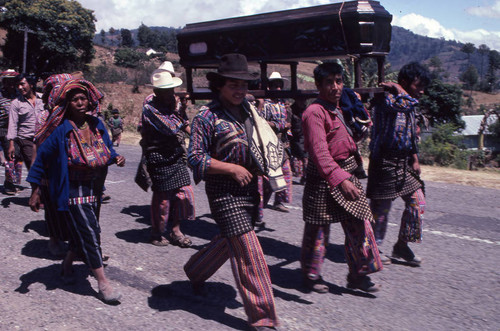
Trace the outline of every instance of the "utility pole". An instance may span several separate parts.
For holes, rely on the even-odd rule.
[[[23,57],[23,62],[22,73],[26,73],[27,52],[28,37],[28,33],[33,33],[35,32],[29,29],[25,26],[23,30],[24,32],[24,38]]]

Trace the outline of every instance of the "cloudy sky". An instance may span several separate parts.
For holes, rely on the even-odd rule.
[[[148,26],[163,26],[182,27],[189,23],[193,23],[218,19],[289,9],[340,2],[336,0],[282,0],[278,1],[262,0],[160,0],[78,0],[84,7],[93,10],[98,21],[96,23],[97,31],[122,28],[135,29],[142,23]],[[426,36],[474,43],[476,47],[483,43],[489,47],[500,51],[500,0],[379,0],[380,4],[393,15],[393,25],[401,26],[414,32]]]

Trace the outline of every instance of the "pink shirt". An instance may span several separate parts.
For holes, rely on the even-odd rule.
[[[302,123],[304,138],[304,147],[309,154],[309,158],[313,161],[316,166],[321,177],[325,179],[332,188],[338,185],[346,179],[350,178],[352,175],[340,168],[336,161],[342,161],[355,154],[357,150],[356,144],[351,136],[347,131],[344,125],[335,113],[326,109],[321,104],[312,103],[305,111],[302,117]]]

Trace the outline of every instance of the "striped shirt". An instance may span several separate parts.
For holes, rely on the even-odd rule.
[[[143,130],[151,130],[156,131],[164,135],[175,136],[186,124],[171,107],[168,107],[160,104],[154,94],[152,94],[145,98],[143,105],[142,122]]]
[[[210,168],[212,157],[219,161],[236,164],[246,167],[251,161],[251,156],[249,149],[247,136],[244,125],[236,120],[222,106],[217,99],[207,105],[202,107],[197,115],[193,119],[191,130],[191,137],[188,152],[188,162],[193,171],[193,176],[196,183],[205,178],[207,171]]]
[[[24,96],[20,96],[13,100],[10,107],[8,132],[6,137],[8,140],[12,140],[16,138],[26,139],[30,139],[34,138],[36,124],[44,109],[43,101],[37,96],[35,101],[35,105],[32,105]]]
[[[282,132],[285,128],[287,121],[287,113],[285,105],[282,101],[275,101],[268,99],[264,99],[264,105],[259,115],[269,122],[274,123],[277,132]]]
[[[326,180],[331,188],[335,187],[345,180],[353,176],[341,168],[337,162],[344,160],[353,155],[357,152],[357,147],[355,142],[343,123],[339,117],[335,112],[341,110],[332,105],[331,109],[327,109],[322,105],[328,105],[328,101],[322,100],[322,104],[316,103],[312,103],[305,111],[302,117],[302,125],[304,137],[304,146],[309,155],[309,159],[315,164],[321,177]]]
[[[372,119],[374,124],[372,129],[370,146],[371,158],[379,158],[384,156],[383,153],[389,153],[395,155],[407,156],[418,153],[416,130],[415,112],[415,108],[418,104],[418,100],[413,98],[406,93],[395,95],[389,93],[385,98],[383,103],[375,104]]]
[[[10,104],[11,106],[12,99],[6,98],[2,96],[0,96],[0,128],[8,128],[9,114]]]

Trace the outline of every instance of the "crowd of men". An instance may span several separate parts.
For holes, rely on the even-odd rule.
[[[140,126],[143,155],[136,180],[145,190],[152,188],[151,217],[152,229],[150,243],[156,246],[176,245],[180,247],[191,247],[191,240],[180,231],[181,220],[194,218],[195,204],[188,167],[193,169],[195,181],[211,180],[221,174],[227,175],[242,187],[254,185],[258,190],[258,217],[252,217],[251,226],[263,226],[263,210],[274,191],[275,197],[271,208],[286,213],[292,197],[292,175],[299,176],[304,188],[303,204],[304,232],[300,259],[304,286],[318,293],[325,293],[329,290],[321,274],[331,223],[340,222],[345,233],[345,250],[348,266],[347,287],[368,292],[378,291],[381,286],[367,277],[395,259],[419,266],[423,260],[414,254],[407,243],[421,241],[425,194],[418,158],[418,125],[415,114],[419,99],[429,82],[429,71],[417,63],[406,64],[400,71],[397,82],[382,82],[386,94],[372,100],[368,111],[354,91],[343,86],[343,68],[336,61],[319,64],[313,72],[318,95],[316,100],[295,99],[292,104],[280,99],[257,99],[248,93],[248,85],[254,77],[248,70],[245,58],[237,54],[229,54],[216,73],[207,74],[214,96],[213,102],[201,110],[192,125],[187,117],[185,99],[176,98],[174,89],[183,83],[169,61],[163,63],[151,76],[152,94],[144,100]],[[36,79],[9,69],[0,74],[2,85],[0,100],[0,137],[3,154],[1,160],[5,168],[4,194],[13,195],[20,189],[23,163],[29,171],[36,156],[36,135],[44,121],[51,118],[51,104],[36,93]],[[378,248],[385,236],[391,203],[399,196],[406,202],[398,238],[390,255],[383,254]],[[228,225],[239,217],[228,210],[226,214],[215,217],[223,238],[245,238],[249,230],[242,230],[242,224]],[[254,327],[275,328],[278,322],[273,308],[267,317],[251,321],[253,312],[257,314],[259,302],[249,299],[249,323]],[[371,132],[367,193],[358,178],[365,178],[358,143]],[[235,143],[242,144],[238,152],[247,159],[242,165],[246,170],[232,171],[222,159],[235,156],[225,150]],[[201,292],[203,282],[195,279],[202,259],[200,251],[184,266],[195,291]],[[261,141],[273,142],[282,161],[276,170],[265,161],[267,151],[253,139],[257,133]],[[115,146],[119,146],[124,122],[115,108],[108,122]],[[287,80],[274,71],[268,78],[269,90],[283,90]],[[211,116],[219,112],[228,116],[227,122],[215,121],[215,126],[226,123],[226,127],[210,127],[200,115]],[[200,152],[200,147],[233,130],[234,134],[229,139]],[[210,208],[217,212],[225,202],[231,206],[235,201],[213,200]],[[234,277],[249,276],[247,282],[261,282],[260,278],[252,280],[248,270],[244,270]],[[191,134],[190,147],[186,149],[184,137]],[[240,279],[242,297],[245,292],[245,279]],[[50,238],[53,245],[66,238]],[[273,295],[262,298],[270,305]],[[169,234],[165,235],[167,222],[171,225]],[[273,138],[264,130],[272,128]],[[210,136],[210,130],[215,130],[217,137]],[[220,181],[215,181],[214,187],[222,185]],[[218,238],[213,245],[221,245]]]

